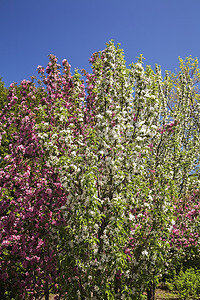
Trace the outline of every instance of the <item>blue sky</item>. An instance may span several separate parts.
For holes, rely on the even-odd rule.
[[[36,69],[38,65],[46,66],[48,62],[48,54],[53,54],[57,56],[60,63],[65,57],[74,69],[76,68],[90,70],[90,65],[88,61],[93,52],[105,49],[105,43],[112,39],[124,49],[127,65],[136,61],[136,57],[142,53],[146,59],[144,64],[150,64],[154,68],[156,63],[161,65],[162,70],[174,70],[178,65],[178,56],[184,58],[189,55],[200,58],[200,0],[103,0],[99,1],[95,0],[34,0],[1,0],[0,9],[0,26],[1,30],[0,43],[0,75],[7,86],[13,81],[19,83],[24,79],[30,79],[30,76],[37,74]]]

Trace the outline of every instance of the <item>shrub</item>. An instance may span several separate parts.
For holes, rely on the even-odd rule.
[[[191,269],[187,269],[184,273],[183,269],[180,270],[179,274],[174,277],[171,281],[167,283],[167,285],[170,290],[177,291],[179,295],[179,299],[185,299],[183,300],[190,299],[191,296],[194,299],[199,299],[200,293],[200,270],[196,270],[193,268],[189,268]]]

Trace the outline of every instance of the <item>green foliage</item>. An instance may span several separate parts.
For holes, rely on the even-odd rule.
[[[5,86],[3,82],[1,76],[0,79],[0,113],[2,109],[5,105],[6,105],[8,101],[7,100],[8,90]]]
[[[0,112],[1,114],[2,110],[4,107],[8,102],[7,98],[8,92],[8,90],[5,86],[3,82],[1,76],[0,78]],[[8,147],[9,139],[4,134],[3,138],[0,134],[0,146],[2,143],[2,146],[0,148],[0,164],[1,166],[1,162],[2,158],[1,157],[5,156],[8,152]],[[2,137],[2,141],[1,143],[1,139]]]
[[[179,295],[179,299],[181,299],[185,300],[190,299],[191,296],[193,300],[194,299],[199,299],[200,293],[200,270],[196,270],[193,268],[189,268],[191,269],[188,269],[184,272],[182,268],[177,276],[176,274],[173,279],[166,284],[168,288],[172,291],[177,291]]]

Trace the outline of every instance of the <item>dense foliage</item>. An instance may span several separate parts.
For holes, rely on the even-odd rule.
[[[102,52],[94,53],[90,60],[92,67],[92,75],[83,70],[81,75],[77,71],[72,76],[68,60],[63,60],[62,72],[55,56],[51,55],[46,71],[42,66],[37,66],[41,78],[37,87],[33,81],[23,80],[19,86],[11,84],[6,105],[1,107],[0,124],[2,141],[0,179],[0,261],[1,299],[40,299],[44,294],[47,300],[50,292],[56,294],[57,299],[145,299],[144,291],[147,291],[148,299],[153,299],[155,284],[175,266],[176,261],[199,260],[199,163],[200,131],[199,116],[200,108],[198,86],[200,75],[197,60],[190,57],[184,61],[180,59],[180,72],[176,74],[166,73],[163,80],[160,67],[156,65],[155,72],[148,66],[144,69],[142,56],[139,57],[138,62],[127,68],[123,57],[123,51],[111,41]]]

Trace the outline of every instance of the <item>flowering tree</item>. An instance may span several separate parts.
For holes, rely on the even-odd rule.
[[[177,76],[168,74],[162,79],[160,68],[156,66],[155,73],[149,65],[144,70],[142,57],[128,69],[125,64],[122,50],[110,41],[104,51],[93,54],[90,60],[92,67],[92,74],[82,72],[86,79],[85,84],[77,70],[72,77],[69,63],[63,59],[63,73],[56,57],[51,55],[46,71],[39,65],[38,70],[41,75],[40,87],[36,88],[32,82],[22,81],[18,98],[15,85],[11,85],[8,104],[1,114],[2,133],[9,126],[13,126],[12,140],[10,144],[10,154],[4,158],[6,166],[0,171],[1,191],[1,249],[2,267],[0,275],[4,283],[4,290],[9,290],[8,283],[12,278],[20,278],[15,284],[20,287],[21,298],[28,296],[32,299],[44,294],[47,300],[51,291],[57,293],[57,299],[143,299],[145,289],[149,300],[153,298],[155,281],[164,273],[173,253],[178,256],[177,248],[188,246],[198,247],[199,237],[193,225],[194,220],[198,224],[199,209],[198,192],[194,203],[190,197],[182,215],[179,210],[183,197],[199,185],[198,177],[189,175],[198,167],[199,131],[197,114],[199,110],[197,93],[194,89],[196,82],[192,81],[191,74],[185,72],[183,60],[181,63],[181,74]],[[193,64],[193,78],[197,79],[199,75],[197,65]],[[11,109],[17,105],[19,114],[13,113]],[[192,221],[187,221],[183,231],[182,221],[188,219]],[[184,238],[187,242],[179,243]]]
[[[59,171],[63,185],[68,190],[73,191],[74,195],[70,195],[70,205],[74,218],[70,215],[73,238],[73,243],[69,241],[73,259],[77,250],[77,280],[80,280],[77,292],[86,297],[91,294],[97,297],[127,297],[127,295],[138,297],[164,266],[163,261],[167,260],[170,230],[173,223],[173,198],[178,197],[178,187],[181,176],[176,180],[169,172],[172,163],[171,158],[174,152],[171,146],[176,147],[179,141],[176,133],[173,144],[171,140],[171,135],[180,121],[173,120],[174,115],[170,116],[167,109],[168,97],[163,95],[165,89],[169,88],[171,83],[167,76],[163,84],[158,66],[155,75],[149,66],[145,72],[142,63],[142,57],[130,70],[126,68],[121,50],[110,43],[103,52],[94,54],[90,60],[92,64],[93,74],[86,74],[87,92],[86,100],[79,99],[79,114],[82,124],[89,122],[90,134],[76,136],[76,142],[73,138],[74,125],[70,124],[67,130],[63,130],[71,117],[62,106],[57,117],[62,121],[53,141],[49,141],[58,149],[56,137],[62,135],[61,139],[67,141],[65,152],[59,158],[53,151],[49,160],[50,165]],[[159,148],[167,147],[166,151],[171,160],[159,153]],[[75,285],[70,276],[68,284]],[[104,269],[105,279],[99,276]],[[179,166],[183,172],[181,160]],[[80,83],[79,89],[85,87]],[[83,255],[80,249],[86,251]]]
[[[21,84],[21,102],[18,106],[19,115],[17,116],[12,112],[12,108],[18,101],[14,85],[11,85],[9,97],[9,105],[3,109],[2,116],[3,125],[7,130],[12,125],[12,139],[9,144],[10,154],[4,157],[6,164],[0,171],[1,193],[0,211],[1,213],[1,246],[0,250],[1,262],[1,271],[0,275],[2,284],[1,290],[2,298],[6,297],[5,291],[12,291],[12,293],[7,295],[9,299],[13,296],[16,300],[18,297],[24,299],[27,294],[32,298],[37,298],[41,297],[43,290],[47,296],[49,290],[54,284],[57,274],[57,261],[55,258],[57,247],[57,235],[53,233],[58,225],[64,221],[57,208],[61,207],[66,201],[66,193],[63,194],[63,189],[58,177],[52,169],[46,166],[44,152],[39,143],[39,139],[35,130],[35,123],[36,116],[28,106],[31,96],[34,101],[33,87],[31,83],[24,80]]]

